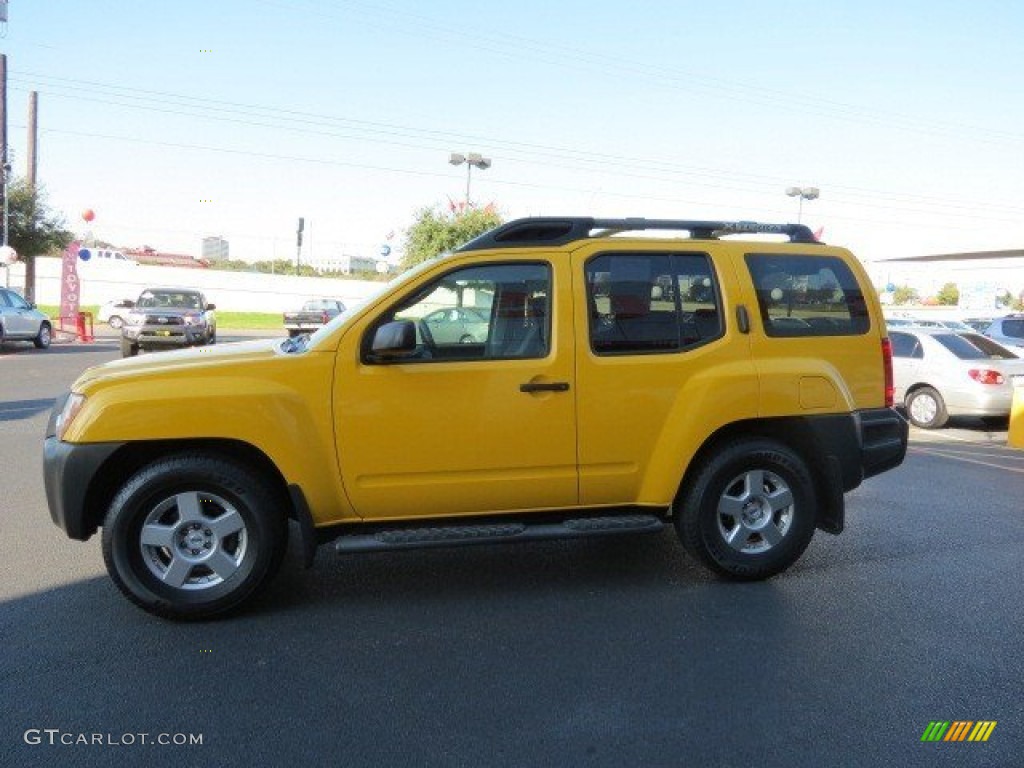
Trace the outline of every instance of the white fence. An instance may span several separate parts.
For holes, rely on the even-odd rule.
[[[368,281],[224,271],[163,266],[78,263],[82,305],[102,304],[111,300],[136,299],[145,287],[174,286],[195,288],[204,292],[209,300],[221,310],[279,312],[297,309],[306,301],[313,298],[336,298],[350,305],[364,298],[381,284]],[[60,303],[61,260],[57,258],[39,258],[36,262],[36,303],[55,305]],[[24,263],[16,263],[7,270],[0,268],[0,281],[21,292],[24,287]]]

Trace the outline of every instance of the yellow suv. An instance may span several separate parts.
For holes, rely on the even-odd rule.
[[[655,532],[672,523],[687,551],[713,570],[736,579],[763,579],[796,562],[817,528],[838,534],[844,526],[844,492],[903,461],[908,426],[892,407],[891,354],[881,310],[862,267],[847,250],[818,243],[805,226],[645,219],[535,218],[513,221],[404,274],[309,337],[250,342],[112,362],[86,371],[56,406],[45,440],[45,479],[51,518],[72,538],[85,540],[102,527],[102,549],[109,573],[125,595],[146,610],[170,618],[199,618],[236,608],[268,581],[282,559],[291,518],[310,566],[317,546],[330,541],[342,553],[549,538]]]

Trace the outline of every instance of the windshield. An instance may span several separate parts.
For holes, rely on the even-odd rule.
[[[974,332],[961,334],[962,337],[978,348],[989,357],[993,359],[1016,359],[1018,356],[1006,348],[989,338]]]
[[[199,294],[179,291],[146,291],[141,294],[136,306],[142,309],[155,308],[202,309],[202,302]]]
[[[980,349],[964,338],[958,335],[952,334],[934,334],[933,338],[951,352],[958,358],[964,360],[972,360],[987,359],[989,356]]]

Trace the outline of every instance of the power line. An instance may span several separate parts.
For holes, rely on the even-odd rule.
[[[505,148],[511,155],[505,160],[530,162],[530,158],[545,158],[544,166],[578,170],[582,163],[588,170],[602,172],[606,167],[621,168],[619,176],[675,183],[679,181],[649,173],[639,174],[629,169],[643,167],[657,173],[734,181],[733,185],[718,185],[702,182],[703,186],[731,190],[756,191],[770,184],[786,183],[783,178],[697,166],[689,166],[655,159],[589,152],[568,148],[428,130],[293,110],[278,110],[283,116],[273,114],[275,108],[164,92],[114,86],[96,82],[38,76],[61,82],[82,84],[72,93],[65,93],[71,86],[57,85],[58,91],[48,91],[53,96],[140,110],[278,130],[283,129],[331,137],[373,142],[418,149],[440,149],[455,141],[486,141],[493,146]],[[940,197],[867,189],[823,182],[837,199],[865,198],[941,206],[945,208],[988,213],[994,209],[1009,212],[1020,212],[1024,207],[998,203],[974,203]],[[302,126],[331,126],[336,124],[357,126],[346,132],[335,130],[313,130]],[[104,89],[115,91],[111,98],[94,98],[82,95],[81,90],[106,95]],[[151,103],[165,104],[167,99],[174,99],[180,108],[168,109]],[[400,142],[396,138],[417,138],[417,134],[427,134],[416,143]],[[140,100],[138,104],[120,100],[125,98]],[[213,114],[206,104],[220,107]],[[879,202],[868,202],[863,205],[878,206]],[[182,107],[204,111],[183,111]],[[260,120],[242,119],[248,115]],[[119,89],[130,93],[118,95]]]

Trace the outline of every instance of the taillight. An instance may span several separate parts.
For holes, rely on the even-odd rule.
[[[893,407],[895,397],[893,373],[892,344],[888,337],[881,339],[884,376],[885,407]]]
[[[994,385],[999,385],[1003,384],[1005,380],[1002,374],[997,371],[989,369],[970,369],[967,374],[974,380],[981,384]]]
[[[322,323],[326,325],[329,321],[329,316],[327,312],[323,310],[322,315]]]

